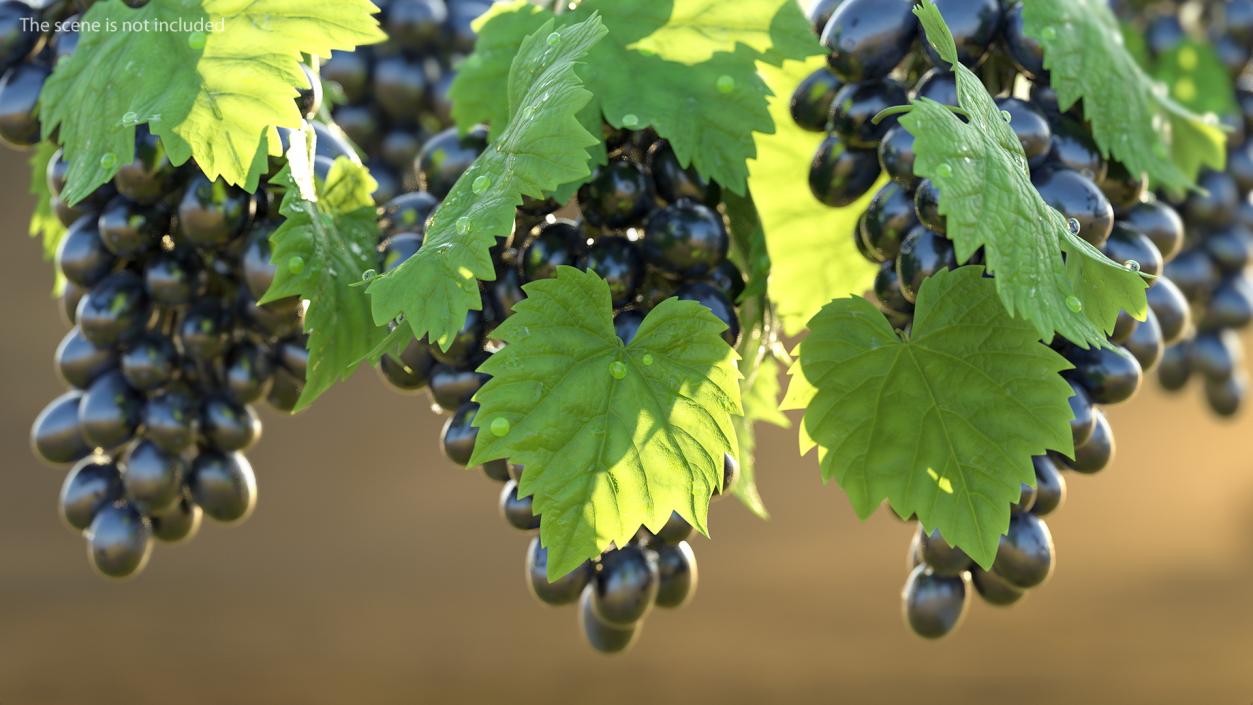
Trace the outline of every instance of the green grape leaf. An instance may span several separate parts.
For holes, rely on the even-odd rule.
[[[159,137],[171,162],[178,165],[193,157],[204,175],[254,190],[271,154],[278,154],[276,127],[298,128],[303,120],[294,101],[307,79],[299,65],[303,54],[329,57],[332,50],[352,50],[355,46],[385,40],[372,14],[378,9],[367,0],[157,0],[135,10],[120,2],[98,2],[82,17],[84,25],[76,51],[58,64],[41,95],[41,119],[44,138],[58,133],[70,166],[63,199],[74,204],[111,178],[132,156],[136,125],[144,123]]]
[[[981,247],[1007,312],[1030,322],[1042,339],[1051,340],[1055,332],[1083,347],[1109,345],[1106,334],[1112,330],[1120,309],[1142,319],[1147,306],[1141,274],[1119,263],[1114,263],[1072,231],[1064,217],[1044,202],[1032,184],[1025,154],[1012,129],[976,75],[957,61],[956,48],[935,4],[929,1],[916,10],[931,42],[954,68],[960,105],[967,119],[959,118],[950,108],[922,97],[899,122],[915,137],[915,173],[933,180],[940,193],[940,212],[947,216],[947,237],[953,241],[958,260],[964,263]]]
[[[1225,137],[1221,127],[1182,107],[1140,67],[1122,39],[1121,28],[1105,0],[1025,0],[1023,8],[1024,31],[1043,45],[1045,64],[1062,110],[1067,110],[1082,99],[1084,115],[1091,126],[1093,137],[1105,156],[1113,156],[1134,174],[1147,174],[1153,183],[1177,194],[1194,187],[1199,170],[1205,166],[1222,170],[1225,159]]]
[[[480,123],[488,123],[493,140],[503,130],[511,115],[509,102],[500,98],[508,92],[508,81],[511,67],[521,47],[523,39],[533,34],[553,16],[527,0],[496,3],[473,23],[477,33],[474,52],[461,63],[450,89],[453,119],[464,131]]]
[[[765,104],[768,90],[755,71],[758,63],[770,64],[815,55],[822,52],[795,0],[763,0],[751,3],[728,3],[721,0],[584,0],[576,9],[556,17],[559,23],[571,23],[598,11],[609,29],[609,38],[590,53],[584,75],[606,120],[615,127],[642,130],[650,126],[671,144],[682,166],[694,165],[699,173],[738,194],[745,193],[745,161],[756,153],[751,132],[773,132],[773,124]],[[552,16],[521,1],[491,11],[480,26],[480,44],[465,62],[452,88],[459,103],[453,115],[463,129],[482,121],[501,121],[500,93],[511,51],[542,17]]]
[[[471,465],[506,458],[525,467],[518,495],[534,497],[533,509],[541,518],[540,538],[549,553],[548,578],[557,579],[614,544],[624,547],[641,525],[658,531],[674,511],[706,535],[708,506],[712,494],[721,488],[724,454],[738,451],[731,417],[741,413],[736,354],[720,337],[725,325],[698,303],[668,299],[649,312],[630,345],[624,345],[614,332],[609,287],[593,273],[560,266],[556,277],[525,285],[527,296],[493,335],[507,344],[479,367],[492,378],[474,396],[480,407],[472,423],[479,429]]]
[[[768,107],[776,128],[773,134],[756,135],[756,158],[749,163],[749,186],[762,221],[771,265],[770,296],[778,312],[784,332],[789,336],[799,334],[808,320],[826,303],[837,297],[863,292],[872,285],[877,269],[858,253],[853,238],[858,219],[878,188],[872,188],[863,199],[844,208],[828,208],[810,195],[806,168],[824,136],[803,130],[793,122],[789,110],[790,91],[806,76],[825,65],[825,58],[815,57],[804,62],[786,62],[781,68],[762,66],[759,70],[774,95]]]
[[[835,479],[847,494],[856,512],[865,519],[886,499],[900,517],[916,515],[927,530],[939,530],[948,543],[961,548],[982,567],[989,568],[1009,523],[1011,503],[1018,499],[1021,483],[1035,485],[1032,457],[1051,450],[1072,453],[1070,386],[1058,373],[1070,367],[1066,359],[1040,342],[1031,325],[1010,317],[999,301],[995,286],[976,266],[941,272],[925,281],[919,294],[911,338],[903,340],[873,304],[860,297],[833,300],[815,316],[790,373],[799,393],[789,389],[790,405],[808,402],[802,424],[807,437],[802,446],[817,442],[823,480]]]
[[[285,188],[280,212],[286,220],[270,235],[272,261],[277,265],[274,282],[259,303],[265,304],[294,296],[309,301],[304,321],[309,357],[305,386],[294,411],[303,410],[334,384],[350,376],[360,361],[387,336],[387,328],[374,325],[364,287],[358,285],[363,276],[378,266],[377,245],[379,237],[377,214],[371,194],[378,186],[365,167],[345,156],[334,161],[325,181],[317,185],[317,202],[304,200],[292,170],[286,167],[273,181]]]
[[[446,350],[464,323],[467,311],[482,309],[478,280],[492,281],[496,276],[489,250],[499,237],[509,236],[514,226],[516,210],[524,195],[537,198],[588,173],[586,148],[599,140],[584,129],[576,116],[592,97],[573,71],[576,64],[607,33],[598,16],[594,16],[556,31],[551,18],[525,39],[515,59],[509,78],[508,103],[517,109],[498,139],[465,172],[433,215],[422,248],[396,269],[376,279],[368,289],[375,321],[382,325],[402,316],[418,340],[426,336]]]
[[[37,145],[30,158],[31,177],[30,192],[36,200],[29,227],[29,236],[41,240],[45,260],[53,262],[61,242],[67,231],[55,213],[53,206],[53,197],[48,187],[46,176],[48,165],[58,149],[56,143],[46,140]],[[53,266],[54,278],[53,295],[60,295],[64,288],[65,280],[58,267]]]
[[[1236,114],[1239,109],[1236,103],[1233,83],[1213,45],[1190,38],[1186,38],[1154,61],[1149,69],[1155,79],[1168,87],[1172,98],[1180,105],[1199,114],[1211,113],[1222,115]]]

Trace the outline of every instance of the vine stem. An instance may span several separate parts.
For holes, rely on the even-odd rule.
[[[872,123],[877,125],[887,118],[892,116],[911,112],[913,108],[913,104],[906,104],[889,107],[881,111],[872,118]],[[970,119],[969,113],[960,107],[948,105],[942,105],[955,114],[968,120]]]

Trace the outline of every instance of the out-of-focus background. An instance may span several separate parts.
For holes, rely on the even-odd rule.
[[[62,391],[51,358],[64,331],[37,242],[26,239],[28,171],[20,155],[0,152],[0,308],[0,459],[0,701],[3,705],[459,703],[623,703],[900,702],[915,696],[929,703],[1251,703],[1253,690],[1253,414],[1229,423],[1209,419],[1195,390],[1170,398],[1150,387],[1110,413],[1118,444],[1117,463],[1097,477],[1071,477],[1069,500],[1049,521],[1060,555],[1053,580],[1008,611],[976,602],[961,630],[943,642],[923,642],[906,630],[898,613],[910,528],[884,515],[860,524],[837,487],[821,487],[814,458],[798,459],[793,431],[765,430],[759,451],[761,486],[774,519],[761,523],[730,499],[711,511],[714,540],[695,540],[701,582],[694,601],[676,612],[655,611],[631,653],[610,659],[585,647],[573,608],[548,608],[531,599],[522,579],[526,539],[497,516],[498,485],[445,462],[438,446],[440,424],[422,397],[397,397],[369,372],[327,394],[311,411],[291,419],[267,414],[263,441],[249,453],[261,485],[258,511],[241,527],[206,525],[191,544],[158,547],[146,572],[130,582],[107,582],[92,573],[82,540],[61,525],[55,507],[63,472],[39,465],[28,449],[29,425],[42,406]]]

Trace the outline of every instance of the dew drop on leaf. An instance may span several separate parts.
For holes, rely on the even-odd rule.
[[[499,437],[504,437],[511,431],[511,424],[509,420],[503,417],[497,417],[490,423],[490,430],[493,435]]]
[[[734,78],[728,75],[722,75],[717,79],[716,84],[717,90],[721,93],[728,94],[735,90],[736,83]]]
[[[456,222],[455,228],[459,234],[464,235],[469,232],[471,223],[468,216],[461,216]]]
[[[1001,114],[1003,118],[1006,123],[1012,123],[1012,114],[1008,111],[1002,109]]]
[[[205,33],[200,31],[189,33],[187,40],[188,46],[192,49],[196,51],[203,49],[207,41],[207,37]]]
[[[1074,218],[1069,218],[1067,225],[1068,229],[1071,233],[1076,235],[1080,233],[1081,228],[1081,224],[1078,220]]]
[[[128,111],[121,117],[121,124],[128,127],[137,125],[139,122],[139,115],[133,111]]]
[[[1127,269],[1132,272],[1141,272],[1141,266],[1139,262],[1133,259],[1129,259],[1123,264]]]
[[[102,169],[109,170],[113,169],[117,164],[117,157],[112,151],[104,154],[100,157],[99,164]]]
[[[1080,313],[1083,309],[1083,305],[1077,296],[1071,295],[1066,298],[1065,302],[1068,309],[1075,313]]]
[[[287,261],[287,269],[292,274],[298,274],[302,272],[305,266],[305,262],[304,258],[298,255],[294,255]]]
[[[643,365],[647,366],[651,366],[655,361],[654,356],[650,353],[646,353],[642,358]]]
[[[472,189],[475,194],[483,194],[492,184],[491,178],[485,175],[480,175],[472,183]]]
[[[612,377],[619,380],[624,379],[627,374],[627,366],[621,361],[614,361],[609,366],[609,372]]]
[[[953,171],[951,165],[944,163],[937,166],[936,171],[937,177],[944,178],[952,177]]]
[[[561,35],[557,32],[552,32],[546,37],[546,42],[550,47],[554,47],[560,44],[561,39]]]
[[[377,275],[376,270],[372,269],[368,269],[363,272],[362,277],[362,281],[370,281],[374,279]]]
[[[623,127],[632,128],[638,127],[639,121],[638,115],[627,113],[622,118]]]

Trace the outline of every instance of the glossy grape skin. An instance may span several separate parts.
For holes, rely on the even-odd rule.
[[[369,85],[370,64],[365,51],[354,52],[333,51],[330,59],[322,63],[320,70],[320,77],[324,82],[337,84],[349,103],[357,103],[364,99]],[[338,108],[335,116],[338,123]]]
[[[737,266],[728,259],[725,259],[704,276],[704,281],[715,287],[727,297],[731,302],[738,302],[746,287],[746,282],[743,274]]]
[[[943,637],[955,629],[962,619],[970,603],[970,577],[968,573],[950,577],[939,576],[930,573],[925,565],[919,565],[910,573],[902,593],[903,614],[906,622],[913,632],[919,636],[930,639]]]
[[[681,287],[675,292],[675,296],[681,300],[688,300],[697,302],[709,309],[717,318],[728,326],[722,333],[722,338],[734,347],[738,342],[741,330],[739,319],[733,304],[722,291],[711,285],[703,282],[694,282]]]
[[[1189,302],[1204,301],[1220,281],[1220,273],[1208,255],[1200,249],[1190,249],[1184,251],[1167,265],[1164,270],[1165,276],[1173,282]],[[1152,289],[1160,288],[1160,284]]]
[[[113,370],[100,375],[85,392],[79,406],[79,418],[83,439],[93,446],[107,449],[122,445],[133,437],[141,417],[144,401],[141,395],[129,386],[120,372]]]
[[[906,299],[901,291],[899,279],[894,261],[885,261],[881,265],[875,279],[873,288],[877,299],[882,307],[890,311],[906,315],[912,313],[915,305]]]
[[[914,203],[915,212],[919,222],[928,229],[940,234],[945,234],[947,230],[947,216],[941,214],[939,208],[940,196],[939,189],[932,180],[926,179],[919,184],[915,192]]]
[[[1054,550],[1052,538],[1046,523],[1032,513],[1017,513],[1011,515],[1008,533],[1001,537],[992,571],[1011,585],[1021,589],[1029,589],[1042,584],[1050,577],[1054,564]]]
[[[1134,356],[1140,365],[1141,369],[1146,372],[1152,369],[1161,359],[1165,347],[1160,326],[1157,318],[1152,309],[1147,310],[1146,320],[1139,323],[1128,339],[1122,343],[1123,347]]]
[[[144,437],[165,451],[173,453],[180,452],[190,446],[195,438],[196,426],[198,420],[197,403],[186,390],[172,389],[163,393],[148,397],[143,411]]]
[[[107,457],[92,455],[78,462],[67,475],[61,489],[59,504],[61,517],[69,527],[76,531],[85,531],[91,524],[99,510],[123,498],[125,493],[124,487],[116,466]]]
[[[265,349],[253,342],[242,342],[234,347],[227,356],[224,379],[225,385],[225,392],[235,403],[248,404],[264,398],[270,389],[274,371],[274,363]]]
[[[139,440],[129,447],[122,461],[122,481],[128,496],[137,509],[147,514],[172,508],[181,498],[183,483],[187,470],[186,463],[180,455],[164,451],[151,441]]]
[[[972,562],[968,555],[959,548],[949,545],[938,531],[925,532],[920,525],[919,530],[920,541],[919,545],[921,558],[936,576],[957,576],[970,569]]]
[[[484,323],[483,311],[468,311],[460,329],[453,337],[447,350],[443,350],[439,345],[432,345],[427,348],[436,361],[449,365],[458,366],[466,364],[470,357],[483,349]]]
[[[533,498],[529,496],[525,498],[518,498],[518,487],[516,482],[510,479],[503,486],[500,497],[499,504],[501,514],[508,524],[517,529],[524,531],[538,530],[540,526],[540,517],[532,513]]]
[[[113,268],[116,261],[115,256],[104,246],[95,220],[88,216],[75,221],[68,229],[57,249],[56,260],[57,267],[68,280],[83,287],[90,288],[106,277]]]
[[[1109,200],[1093,182],[1075,171],[1060,169],[1041,169],[1032,174],[1032,181],[1044,202],[1061,212],[1064,217],[1078,221],[1080,228],[1078,235],[1096,247],[1102,247],[1108,239],[1114,224],[1114,209]]]
[[[957,106],[959,102],[957,94],[956,78],[953,72],[947,69],[934,68],[927,71],[918,81],[911,92],[911,98],[915,100],[925,97],[945,105]]]
[[[0,140],[12,146],[21,147],[32,146],[39,141],[41,128],[37,113],[37,105],[41,91],[50,73],[49,68],[39,63],[23,63],[3,73],[0,79]]]
[[[205,440],[214,448],[220,451],[239,451],[249,448],[260,438],[262,431],[260,420],[251,406],[234,402],[223,396],[213,396],[204,401],[201,411],[201,432]]]
[[[97,226],[101,241],[105,248],[120,258],[129,259],[136,259],[158,246],[162,235],[168,230],[169,218],[156,211],[137,206],[123,197],[118,197],[109,203],[99,216]]]
[[[164,254],[148,260],[145,267],[144,278],[145,286],[154,303],[166,306],[182,306],[191,302],[195,292],[193,271],[190,264],[175,254]]]
[[[145,205],[155,204],[172,191],[178,171],[170,164],[164,147],[156,136],[151,134],[146,125],[137,126],[135,147],[132,160],[120,166],[113,180],[119,194],[138,204]]]
[[[1228,274],[1243,271],[1253,258],[1253,231],[1241,225],[1231,225],[1218,228],[1206,234],[1202,243],[1205,251],[1220,272]]]
[[[1181,251],[1184,241],[1184,223],[1176,210],[1165,204],[1157,201],[1150,201],[1137,204],[1122,214],[1119,219],[1123,225],[1142,234],[1152,242],[1160,254],[1164,262],[1169,262]]]
[[[223,453],[213,450],[203,449],[192,462],[188,482],[192,498],[203,510],[206,515],[220,522],[229,523],[239,522],[247,518],[255,507],[257,491],[255,477],[251,466],[242,453]]]
[[[944,237],[920,225],[914,228],[902,243],[896,264],[902,295],[911,302],[916,301],[919,289],[925,280],[942,270],[954,268],[957,264],[951,242]]]
[[[398,359],[386,354],[380,362],[380,370],[387,381],[401,391],[415,391],[427,385],[435,362],[429,346],[425,342],[412,339]]]
[[[673,545],[686,541],[693,531],[693,527],[676,512],[672,512],[671,516],[663,526],[655,533],[650,532],[657,542]]]
[[[168,543],[174,543],[188,540],[198,533],[203,517],[203,510],[196,504],[185,497],[181,497],[179,501],[172,507],[163,511],[151,514],[149,518],[154,538],[160,541]]]
[[[891,127],[884,135],[878,146],[878,157],[881,170],[886,174],[898,185],[910,191],[914,190],[920,181],[919,177],[914,173],[916,154],[914,150],[915,142],[914,136],[902,126],[898,124]]]
[[[428,384],[432,398],[437,405],[446,410],[454,410],[466,403],[487,380],[487,376],[472,369],[460,369],[441,364],[437,364],[432,367]]]
[[[879,190],[866,208],[865,219],[860,231],[864,239],[867,250],[880,261],[887,261],[896,258],[903,240],[918,224],[915,208],[914,200],[908,191],[895,183],[889,183]]]
[[[832,130],[843,142],[851,147],[865,149],[876,149],[887,131],[897,124],[897,116],[891,116],[876,124],[872,119],[885,109],[908,103],[908,96],[904,87],[896,81],[888,80],[848,84],[841,88],[833,99],[830,120]]]
[[[267,403],[273,408],[283,413],[292,413],[304,389],[304,380],[294,376],[280,366],[275,368],[274,381],[266,398]]]
[[[659,584],[658,566],[655,558],[636,545],[629,546],[607,552],[601,559],[601,568],[592,581],[592,605],[594,613],[604,622],[622,627],[636,623],[644,617],[656,601]]]
[[[1220,227],[1233,223],[1241,195],[1232,177],[1227,173],[1206,169],[1197,178],[1197,187],[1205,192],[1190,191],[1181,208],[1181,214],[1190,227]]]
[[[589,585],[584,591],[580,601],[579,614],[579,623],[590,646],[598,652],[608,654],[619,653],[629,648],[635,642],[641,624],[636,623],[624,626],[611,624],[603,620],[596,612],[594,605],[593,588]]]
[[[1039,82],[1047,81],[1048,73],[1044,66],[1044,58],[1043,47],[1038,40],[1026,33],[1024,29],[1023,6],[1022,2],[1014,2],[1007,10],[1005,18],[1004,45],[1016,68],[1029,79]]]
[[[66,335],[58,346],[55,357],[57,370],[67,385],[79,389],[85,389],[101,374],[117,366],[118,358],[116,350],[111,347],[98,347],[84,338],[78,328],[74,327]]]
[[[999,109],[1010,116],[1009,123],[1024,150],[1029,164],[1036,165],[1042,163],[1049,154],[1053,143],[1053,134],[1047,118],[1030,103],[1016,98],[1000,98],[995,101]]]
[[[1189,346],[1186,342],[1167,347],[1164,352],[1157,369],[1158,382],[1164,390],[1172,392],[1178,391],[1185,387],[1192,374],[1192,370],[1188,350]]]
[[[936,0],[936,5],[954,37],[960,63],[969,67],[977,66],[987,54],[994,41],[1000,36],[1005,17],[999,0]],[[931,64],[947,68],[949,63],[941,58],[929,42],[923,40],[921,44]]]
[[[586,237],[575,221],[559,219],[551,223],[545,223],[537,228],[534,235],[523,248],[519,264],[524,279],[528,282],[555,276],[557,267],[574,265],[579,250]]]
[[[451,128],[436,135],[426,142],[418,156],[415,165],[418,189],[429,193],[437,199],[441,200],[446,197],[458,179],[487,147],[487,132],[485,128],[477,127],[461,136],[456,128]]]
[[[393,56],[379,59],[374,66],[372,94],[376,103],[391,123],[399,125],[414,125],[429,101],[429,85],[420,59],[410,59],[403,56]]]
[[[826,67],[818,69],[802,80],[793,93],[790,102],[790,113],[795,123],[803,129],[814,132],[827,132],[830,115],[835,96],[844,84]]]
[[[72,282],[66,281],[60,296],[60,304],[58,308],[64,323],[68,326],[73,326],[77,325],[77,309],[82,300],[88,292],[84,288],[80,287]]]
[[[444,24],[448,16],[448,7],[443,0],[394,0],[388,4],[386,18],[384,25],[390,42],[403,49],[418,52],[428,51],[438,42],[444,40]]]
[[[1078,121],[1066,116],[1059,116],[1050,123],[1052,138],[1048,156],[1049,163],[1057,166],[1075,171],[1098,184],[1107,174],[1107,164],[1088,129]],[[1181,222],[1178,227],[1182,230]]]
[[[1224,278],[1207,303],[1199,327],[1203,330],[1216,330],[1221,328],[1244,329],[1253,319],[1253,283],[1246,274],[1236,274]]]
[[[657,211],[648,220],[642,249],[646,261],[659,268],[687,278],[703,276],[725,259],[730,245],[730,240],[721,216],[718,212],[693,201],[683,200]]]
[[[643,257],[638,246],[624,237],[603,237],[597,239],[581,256],[578,263],[580,269],[595,272],[609,287],[612,302],[615,307],[623,306],[634,298],[643,279],[644,269]]]
[[[100,509],[87,531],[89,560],[103,576],[114,578],[124,578],[142,571],[150,556],[153,545],[151,528],[147,520],[129,503],[119,502]]]
[[[739,463],[735,456],[729,453],[724,453],[722,486],[719,490],[715,490],[712,498],[716,499],[719,497],[729,495],[733,493],[739,481],[741,475]]]
[[[1108,421],[1103,412],[1098,409],[1094,411],[1096,423],[1093,433],[1086,442],[1076,447],[1074,459],[1067,462],[1067,466],[1077,472],[1088,474],[1094,474],[1106,468],[1113,458],[1116,448],[1114,436]]]
[[[431,194],[423,191],[416,191],[403,194],[392,199],[382,206],[379,218],[379,226],[383,236],[388,237],[402,233],[414,233],[420,236],[424,235],[430,217],[439,204],[439,200]]]
[[[651,176],[656,195],[668,204],[674,204],[683,199],[689,199],[715,209],[721,199],[721,189],[718,184],[702,177],[693,165],[683,168],[668,141],[659,140],[650,147],[647,154],[648,171]]]
[[[1066,481],[1054,461],[1048,455],[1034,456],[1033,461],[1036,479],[1036,499],[1030,511],[1037,516],[1045,516],[1057,510],[1064,502],[1066,495]]]
[[[77,391],[70,391],[56,398],[44,408],[33,423],[31,433],[31,446],[37,456],[50,464],[57,465],[73,463],[89,455],[93,449],[83,437],[78,411],[83,394]]]
[[[810,167],[809,184],[812,195],[827,206],[840,207],[849,205],[865,194],[879,178],[880,170],[877,151],[851,148],[833,134],[827,136],[816,152]]]
[[[1070,383],[1072,388],[1072,395],[1069,400],[1072,413],[1072,418],[1070,422],[1070,427],[1074,444],[1079,446],[1091,436],[1096,424],[1094,413],[1095,408],[1083,386],[1078,381],[1071,379]]]
[[[584,217],[591,226],[602,228],[621,228],[639,223],[649,212],[652,202],[652,187],[647,174],[642,166],[634,161],[619,159],[598,168],[590,180],[579,189],[578,202]]]
[[[831,17],[839,6],[845,0],[818,0],[811,4],[806,12],[806,16],[816,34],[821,34]]]
[[[1191,368],[1209,379],[1219,381],[1229,378],[1243,365],[1243,348],[1238,335],[1234,330],[1201,332],[1189,344],[1189,363]]]
[[[1025,595],[1025,591],[1016,587],[995,573],[982,570],[976,566],[971,572],[973,586],[981,598],[988,604],[998,606],[1007,606],[1015,603]]]
[[[40,38],[40,33],[33,21],[38,18],[38,13],[28,4],[14,0],[9,0],[0,4],[0,71],[5,71],[31,53]]]
[[[690,544],[684,540],[674,544],[663,543],[655,548],[658,571],[658,590],[655,603],[659,607],[671,609],[680,607],[690,600],[695,591],[698,581],[698,574],[696,560]]]
[[[441,447],[446,457],[454,463],[463,467],[468,466],[473,451],[478,429],[471,425],[479,407],[477,403],[469,402],[459,407],[453,415],[446,422],[442,430]]]
[[[183,319],[179,327],[179,339],[185,353],[191,360],[207,362],[216,360],[222,357],[229,347],[232,327],[228,315],[217,302],[210,300],[193,305]]]
[[[1105,177],[1096,182],[1099,188],[1116,211],[1121,212],[1126,210],[1141,202],[1147,188],[1147,178],[1142,176],[1133,176],[1119,161],[1112,161],[1107,164]]]
[[[178,206],[179,233],[191,243],[199,247],[211,248],[225,246],[242,232],[254,215],[255,200],[242,189],[228,185],[222,181],[211,181],[198,173],[190,181]]]
[[[1221,417],[1233,417],[1241,410],[1248,391],[1249,383],[1248,376],[1241,370],[1231,376],[1222,380],[1206,379],[1203,386],[1206,401],[1212,412]]]
[[[577,600],[594,575],[593,565],[586,561],[569,573],[559,578],[554,582],[549,582],[547,575],[547,564],[548,552],[541,544],[540,539],[537,535],[531,541],[528,548],[526,562],[527,584],[533,596],[543,603],[555,606],[570,604]]]
[[[880,79],[888,75],[909,53],[918,30],[918,23],[912,11],[913,0],[846,0],[835,11],[821,34],[821,44],[829,50],[828,63],[834,73],[847,83]]]
[[[180,362],[176,349],[168,337],[157,335],[144,335],[131,342],[122,354],[120,369],[128,384],[134,388],[143,391],[149,391],[161,387],[170,381],[178,369]]]

